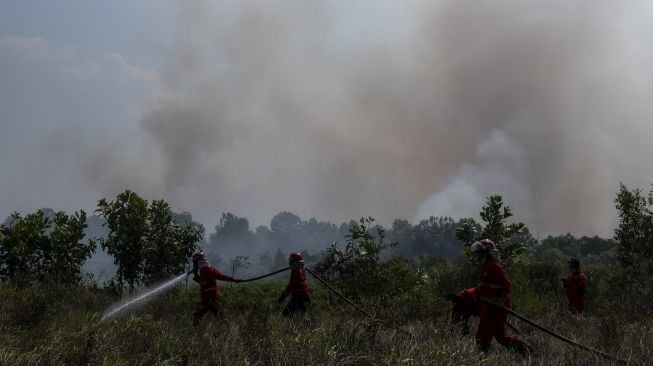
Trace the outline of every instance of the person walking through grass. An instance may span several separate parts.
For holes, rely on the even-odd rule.
[[[291,295],[291,299],[283,310],[283,315],[289,317],[299,313],[302,315],[306,312],[307,306],[310,302],[309,294],[310,290],[307,284],[303,258],[300,253],[292,253],[289,257],[289,266],[292,268],[289,282],[286,288],[281,294],[278,299],[279,304],[283,303],[288,295]]]
[[[528,351],[527,346],[515,336],[506,331],[507,311],[483,300],[488,300],[500,304],[510,309],[512,308],[510,295],[511,285],[507,272],[501,264],[498,257],[498,251],[494,242],[488,239],[484,239],[479,242],[472,243],[471,252],[476,255],[476,261],[481,267],[481,273],[478,291],[481,302],[479,307],[480,317],[476,334],[476,342],[480,349],[485,352],[489,350],[493,337],[500,344],[509,349],[514,350],[525,355]]]
[[[571,313],[576,315],[581,314],[584,310],[584,305],[585,285],[586,279],[585,275],[580,268],[580,260],[572,258],[567,262],[570,272],[570,273],[566,278],[562,278],[563,286],[566,291],[566,296],[568,300],[568,307]]]
[[[194,326],[198,325],[205,314],[210,311],[218,318],[225,323],[226,320],[223,309],[219,301],[220,293],[220,289],[216,281],[217,280],[239,283],[242,280],[226,275],[209,265],[208,260],[201,250],[192,255],[193,267],[193,280],[200,285],[200,302],[197,303],[192,317],[192,322]]]

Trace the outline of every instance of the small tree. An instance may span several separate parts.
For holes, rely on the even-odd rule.
[[[643,196],[640,189],[629,190],[622,182],[615,201],[620,220],[619,225],[615,231],[615,239],[617,242],[617,254],[620,261],[624,266],[629,267],[641,261],[653,259],[653,215],[650,208],[653,203],[653,190],[650,191],[648,199]]]
[[[202,237],[203,228],[192,221],[190,214],[175,215],[168,204],[162,200],[155,200],[150,203],[135,193],[128,190],[117,196],[115,201],[108,202],[104,199],[100,200],[97,211],[105,218],[109,231],[107,238],[101,241],[103,248],[114,257],[114,262],[118,267],[115,282],[120,292],[126,283],[131,294],[136,285],[143,283],[149,284],[182,272],[189,257]],[[183,221],[181,226],[177,220]]]
[[[397,243],[396,249],[397,255],[411,256],[414,255],[416,238],[415,235],[415,231],[412,225],[407,220],[395,219],[389,232],[389,239]]]
[[[96,248],[96,244],[94,239],[83,241],[85,236],[84,231],[87,227],[87,220],[85,211],[80,211],[68,216],[65,212],[57,212],[54,216],[54,226],[49,235],[52,251],[52,262],[49,271],[51,278],[60,283],[77,283],[82,279],[81,272],[81,266],[94,252]]]
[[[375,233],[371,229],[374,219],[370,217],[361,217],[355,225],[350,226],[350,230],[347,236],[347,243],[343,251],[334,243],[327,250],[327,254],[323,261],[317,265],[321,272],[336,280],[348,296],[356,297],[378,295],[380,290],[384,288],[385,270],[381,264],[381,254],[383,250],[395,246],[396,243],[385,243],[385,230],[380,226],[375,226]]]
[[[135,193],[128,190],[116,196],[115,201],[108,202],[104,199],[99,200],[97,211],[105,219],[109,232],[108,236],[100,241],[103,249],[114,258],[114,263],[117,267],[116,280],[119,291],[123,290],[125,283],[131,294],[137,284],[141,283],[148,230],[148,202]]]
[[[238,270],[247,268],[251,263],[249,261],[249,256],[237,256],[233,258],[232,257],[231,263],[232,273],[232,277],[235,277],[236,273]]]
[[[271,219],[270,228],[275,247],[281,248],[285,251],[292,251],[302,245],[303,229],[303,223],[300,217],[290,212],[285,211],[277,214]]]
[[[254,235],[249,226],[249,222],[246,218],[237,216],[230,213],[222,213],[219,224],[215,226],[215,233],[211,234],[209,240],[209,247],[211,251],[215,251],[223,254],[232,255],[239,251],[244,243],[254,243]]]
[[[153,200],[149,206],[148,214],[149,228],[144,249],[143,282],[150,284],[183,272],[188,259],[196,247],[196,243],[200,240],[202,235],[199,228],[187,222],[185,226],[180,226],[176,221],[175,216],[168,203],[162,200]]]
[[[45,281],[65,284],[78,283],[81,279],[81,267],[84,261],[89,258],[95,249],[95,244],[93,240],[84,242],[84,230],[87,226],[85,213],[80,211],[71,216],[61,212],[54,213],[51,209],[48,215],[43,210],[39,210],[35,213],[29,214],[24,217],[17,213],[13,213],[7,225],[3,225],[0,229],[0,280],[22,286],[33,281]],[[52,220],[48,216],[53,216]]]
[[[456,229],[456,237],[464,243],[464,252],[469,258],[469,252],[471,244],[476,241],[486,238],[492,240],[496,244],[501,256],[502,262],[508,265],[512,264],[526,249],[522,240],[512,240],[519,237],[526,225],[523,222],[507,224],[506,220],[513,216],[512,211],[508,206],[503,207],[502,197],[499,195],[494,195],[487,198],[485,203],[480,213],[481,219],[487,224],[479,233],[478,226],[472,218],[461,222],[460,226]]]
[[[39,273],[43,273],[43,264],[48,261],[50,256],[49,243],[46,243],[47,239],[46,232],[50,226],[50,220],[40,210],[35,213],[23,217],[17,212],[12,213],[8,226],[2,226],[0,241],[0,274],[2,281],[22,285],[36,279]]]

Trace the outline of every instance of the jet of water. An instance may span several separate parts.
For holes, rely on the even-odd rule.
[[[122,310],[132,305],[157,293],[159,293],[171,286],[182,279],[186,276],[186,274],[182,274],[149,291],[140,295],[137,297],[109,311],[103,316],[102,321],[116,314]]]

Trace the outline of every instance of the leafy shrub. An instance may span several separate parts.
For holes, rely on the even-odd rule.
[[[20,286],[24,286],[32,282],[53,282],[61,284],[70,284],[77,283],[82,280],[81,267],[84,261],[89,258],[94,251],[96,246],[93,240],[84,241],[84,230],[87,226],[86,215],[84,211],[79,211],[70,216],[64,212],[51,212],[48,216],[43,209],[23,217],[18,213],[12,213],[8,225],[0,226],[0,282],[9,283]]]

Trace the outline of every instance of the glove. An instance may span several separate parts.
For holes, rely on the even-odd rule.
[[[284,302],[285,298],[285,297],[282,293],[282,296],[281,294],[277,300],[278,303],[280,304]]]

